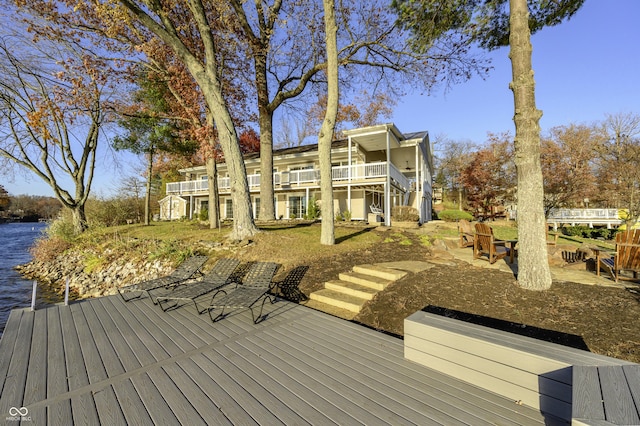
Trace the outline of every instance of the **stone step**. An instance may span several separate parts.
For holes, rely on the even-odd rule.
[[[353,312],[358,313],[367,300],[365,299],[328,289],[323,289],[310,294],[310,299]]]
[[[303,305],[316,310],[347,320],[353,320],[359,313],[354,312],[334,306],[326,304],[316,300],[309,299],[301,303]]]
[[[385,278],[381,278],[373,275],[356,272],[348,272],[344,273],[339,273],[339,280],[356,284],[363,286],[365,286],[378,291],[384,290],[392,281]]]
[[[331,290],[368,300],[372,300],[374,296],[378,293],[378,290],[367,286],[341,280],[334,280],[325,282],[325,288]]]
[[[407,272],[399,270],[383,267],[378,265],[370,264],[365,264],[363,265],[358,265],[353,267],[353,272],[367,275],[371,275],[376,277],[385,279],[390,281],[394,281],[398,280],[407,275]]]

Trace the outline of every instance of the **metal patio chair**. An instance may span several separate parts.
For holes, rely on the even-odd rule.
[[[237,270],[241,262],[236,259],[224,258],[218,260],[212,269],[203,275],[201,280],[190,282],[185,282],[181,285],[175,287],[167,293],[162,295],[158,295],[156,299],[158,304],[164,312],[172,308],[177,308],[181,302],[189,303],[193,303],[199,315],[206,310],[206,308],[200,309],[197,300],[201,297],[214,291],[219,289],[225,285],[230,283],[232,277]]]
[[[208,311],[213,323],[225,317],[225,309],[237,309],[246,308],[251,310],[254,325],[258,323],[262,317],[262,311],[267,300],[275,304],[276,296],[269,293],[274,289],[275,285],[272,281],[280,265],[272,262],[257,262],[250,265],[248,270],[241,283],[231,284],[219,290],[213,296]],[[254,309],[261,300],[259,315],[255,315]],[[214,316],[213,311],[220,309],[218,314]]]
[[[191,256],[176,268],[173,272],[166,276],[153,279],[138,283],[125,286],[118,288],[118,292],[125,302],[142,297],[144,293],[148,294],[155,305],[157,303],[150,292],[161,288],[168,289],[200,274],[202,266],[207,262],[209,256]],[[137,296],[126,298],[124,293],[139,292]]]

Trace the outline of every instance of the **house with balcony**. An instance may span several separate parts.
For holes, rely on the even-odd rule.
[[[432,186],[433,165],[428,132],[403,133],[393,124],[383,124],[345,131],[345,139],[334,141],[332,145],[332,176],[335,216],[348,214],[352,220],[379,221],[389,226],[391,222],[391,209],[395,206],[412,206],[417,209],[422,223],[431,219]],[[303,218],[312,200],[321,203],[319,160],[317,145],[305,145],[296,147],[274,150],[274,190],[276,218],[285,219]],[[175,201],[178,197],[185,202],[173,203],[172,216],[176,215],[175,207],[181,209],[178,215],[190,218],[194,217],[203,209],[208,209],[208,184],[205,166],[198,166],[180,170],[184,177],[184,181],[168,183],[166,187],[167,196]],[[244,157],[254,216],[258,214],[260,206],[260,153],[250,153]],[[233,219],[233,214],[229,179],[225,164],[218,164],[218,179],[221,219]]]

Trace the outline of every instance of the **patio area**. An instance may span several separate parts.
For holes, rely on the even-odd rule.
[[[146,298],[126,303],[117,295],[78,302],[69,306],[57,305],[33,312],[25,309],[12,311],[0,344],[0,411],[7,419],[30,420],[30,424],[291,424],[416,424],[421,425],[434,424],[545,424],[545,417],[538,411],[405,359],[402,340],[308,308],[284,301],[265,306],[266,320],[254,326],[249,311],[234,312],[222,321],[212,324],[207,315],[197,315],[189,307],[163,312]]]

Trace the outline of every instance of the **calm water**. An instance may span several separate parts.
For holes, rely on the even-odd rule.
[[[0,225],[0,336],[3,331],[10,312],[13,308],[22,308],[31,306],[31,299],[33,282],[23,279],[12,267],[31,261],[29,249],[35,239],[41,235],[47,224],[39,223],[5,223]],[[47,303],[44,299],[38,298],[37,307]]]

